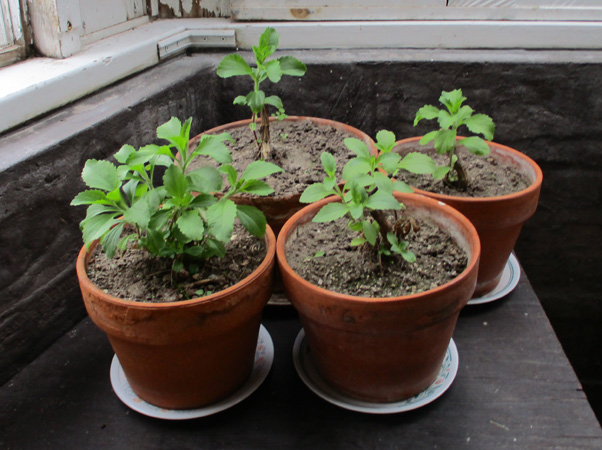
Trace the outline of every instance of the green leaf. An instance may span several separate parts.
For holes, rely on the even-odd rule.
[[[302,203],[312,203],[320,200],[326,197],[335,193],[332,189],[328,189],[324,184],[320,183],[316,183],[307,187],[301,196],[299,200]]]
[[[378,190],[392,195],[393,189],[393,183],[391,179],[386,175],[380,172],[375,172],[373,177]]]
[[[87,190],[80,193],[72,200],[70,204],[74,206],[98,203],[101,204],[108,204],[112,203],[106,198],[106,193],[102,191],[98,190]]]
[[[394,145],[396,141],[395,135],[393,132],[385,130],[380,130],[376,136],[377,140],[376,145],[379,150],[386,153],[390,152]]]
[[[267,183],[265,181],[252,179],[245,182],[241,187],[240,191],[261,196],[265,196],[270,194],[274,192],[274,189]]]
[[[138,151],[131,153],[126,163],[130,166],[136,166],[145,164],[153,159],[153,158],[158,156],[160,151],[162,147],[155,145],[149,145],[139,149]],[[175,137],[179,139],[179,136]]]
[[[432,174],[436,167],[436,164],[430,156],[417,152],[413,152],[405,155],[403,159],[399,162],[399,168],[406,170],[412,173],[419,174]]]
[[[369,160],[370,158],[370,152],[367,145],[362,141],[356,138],[344,138],[344,142],[348,149],[355,153],[359,158]]]
[[[195,196],[194,198],[189,204],[190,207],[197,208],[207,208],[217,202],[217,199],[212,195],[205,193]]]
[[[176,165],[171,165],[166,171],[163,177],[163,183],[166,190],[169,195],[176,199],[182,199],[187,192],[188,187],[188,183],[186,177]]]
[[[478,156],[486,156],[490,154],[490,149],[487,143],[481,138],[476,136],[465,138],[458,141],[458,145],[462,145],[468,149],[472,153]]]
[[[463,105],[459,110],[456,115],[456,122],[459,126],[465,123],[466,120],[471,116],[474,111],[470,106],[466,105]]]
[[[258,91],[252,91],[246,96],[248,106],[250,107],[253,113],[257,114],[261,113],[262,109],[264,108],[265,102],[265,93],[260,90]]]
[[[233,76],[248,75],[252,75],[252,71],[248,63],[238,54],[230,54],[223,58],[219,65],[217,69],[217,75],[222,78],[228,78]]]
[[[399,180],[395,180],[392,184],[393,184],[393,190],[398,192],[407,193],[412,193],[414,192],[412,188],[404,182]]]
[[[376,193],[369,197],[365,204],[366,207],[376,210],[388,210],[390,209],[397,210],[401,209],[401,205],[392,195],[381,191],[377,191]]]
[[[440,97],[439,101],[448,108],[449,111],[452,115],[457,113],[460,108],[462,104],[466,99],[462,94],[461,89],[457,89],[449,92],[443,91]]]
[[[266,63],[264,67],[267,75],[271,82],[278,83],[282,77],[283,73],[280,67],[280,64],[278,60],[273,60]]]
[[[372,223],[364,220],[362,220],[362,228],[363,234],[367,241],[373,246],[376,244],[376,240],[378,236],[379,231],[378,226],[374,227]]]
[[[297,59],[291,56],[285,56],[278,58],[280,65],[281,70],[284,75],[295,76],[302,76],[306,73],[307,69],[306,65]]]
[[[106,191],[112,191],[116,189],[120,186],[120,181],[117,174],[117,169],[113,164],[108,161],[91,159],[86,162],[82,174],[82,178],[88,187],[95,189],[100,189]]]
[[[358,220],[359,218],[363,216],[364,211],[364,207],[363,204],[359,203],[360,204],[355,204],[351,203],[353,204],[348,204],[349,209],[349,213],[354,220]]]
[[[276,108],[280,111],[284,109],[282,101],[278,96],[274,95],[268,97],[266,97],[264,101],[265,104],[268,104],[275,107]]]
[[[246,96],[240,95],[236,97],[233,102],[234,105],[243,105],[243,106],[247,105],[247,100]]]
[[[443,130],[437,130],[430,132],[423,136],[420,141],[420,145],[425,145],[429,143],[434,140],[437,136],[439,134],[443,132]]]
[[[88,247],[91,242],[102,237],[106,233],[110,230],[112,226],[119,222],[116,218],[117,214],[113,213],[114,214],[100,214],[85,220],[83,228],[83,239],[86,246]]]
[[[392,174],[398,169],[398,164],[402,157],[397,153],[390,152],[392,153],[387,153],[379,155],[378,161],[381,166],[387,173]]]
[[[182,125],[180,120],[176,117],[172,117],[169,121],[161,125],[157,129],[157,136],[158,138],[170,141],[171,139],[176,137],[180,137],[181,133]]]
[[[147,249],[154,255],[159,255],[164,247],[165,245],[165,239],[162,233],[155,229],[149,228],[146,232],[146,237],[145,241]]]
[[[349,161],[348,161],[343,170],[342,179],[349,181],[361,175],[367,174],[370,172],[371,168],[370,164],[364,160],[357,158],[355,158]]]
[[[314,222],[330,222],[344,216],[348,211],[347,205],[340,203],[329,203],[324,205],[312,220]]]
[[[225,245],[221,242],[217,240],[213,239],[207,239],[206,244],[208,249],[205,257],[207,258],[212,256],[216,256],[221,258],[225,256],[226,252]]]
[[[191,190],[201,193],[206,193],[219,192],[222,188],[222,178],[219,172],[214,168],[205,166],[191,171],[186,175],[189,181]]]
[[[349,230],[357,232],[362,231],[362,226],[361,222],[357,222],[352,220],[348,224]]]
[[[438,117],[438,121],[439,125],[442,129],[449,129],[454,123],[454,117],[451,116],[447,111],[441,110],[439,113]]]
[[[482,134],[486,139],[490,141],[493,139],[495,128],[493,121],[490,117],[484,114],[477,114],[472,116],[466,120],[465,124],[472,133],[478,134]]]
[[[101,241],[104,253],[106,254],[109,259],[112,259],[115,255],[117,247],[121,238],[125,222],[122,222],[110,229],[110,231],[105,235]]]
[[[227,133],[223,133],[218,135],[203,135],[197,147],[193,153],[193,156],[202,155],[210,156],[221,164],[227,164],[232,162],[232,158],[228,149],[223,142],[227,140],[232,141],[232,137]]]
[[[265,215],[257,207],[246,205],[238,205],[237,207],[236,214],[243,226],[253,235],[259,237],[263,237],[265,234],[267,221]]]
[[[150,219],[151,215],[149,209],[149,205],[145,199],[140,199],[129,208],[125,211],[124,216],[125,221],[129,223],[135,224],[144,229],[148,226]]]
[[[270,56],[276,51],[278,44],[279,39],[279,35],[274,28],[268,27],[264,31],[260,37],[258,46],[253,46],[253,50],[258,64],[262,64],[266,58]]]
[[[453,130],[444,130],[435,136],[434,145],[435,149],[439,154],[443,154],[447,153],[455,148],[456,142],[456,132]]]
[[[336,161],[334,157],[331,153],[327,152],[323,152],[321,155],[321,161],[326,173],[332,178],[335,177],[336,171]]]
[[[226,164],[219,167],[218,171],[223,173],[227,175],[228,181],[230,185],[231,186],[235,186],[238,179],[238,174],[235,168],[228,164]]]
[[[368,241],[365,238],[361,237],[357,237],[353,239],[350,244],[352,246],[358,246],[363,244]]]
[[[283,170],[278,166],[272,163],[264,161],[259,160],[253,162],[249,164],[243,172],[241,178],[245,180],[257,179],[261,179],[278,172],[283,172]]]
[[[440,180],[444,178],[450,170],[450,166],[438,166],[433,173],[433,178],[436,180]]]
[[[193,240],[198,241],[202,240],[204,236],[204,224],[202,219],[196,210],[185,211],[177,220],[176,223],[181,232],[189,238]]]
[[[415,117],[413,126],[416,126],[422,119],[431,120],[437,118],[440,110],[436,107],[432,105],[425,105],[419,109]]]
[[[122,164],[126,164],[127,161],[130,155],[135,152],[135,148],[133,146],[126,144],[127,145],[123,145],[120,149],[114,156],[117,161]]]
[[[224,243],[228,242],[230,239],[233,231],[233,227],[236,216],[237,206],[232,200],[222,198],[222,199],[207,209],[207,218],[210,231],[216,239]]]

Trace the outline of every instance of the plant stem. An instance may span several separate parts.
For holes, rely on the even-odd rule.
[[[265,105],[261,112],[261,133],[262,137],[261,148],[261,155],[263,160],[268,160],[270,153],[270,141],[269,118],[269,114],[266,106]]]

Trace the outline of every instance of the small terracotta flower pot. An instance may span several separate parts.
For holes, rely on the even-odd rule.
[[[535,212],[538,202],[543,176],[541,169],[531,158],[511,148],[492,142],[487,142],[491,150],[490,155],[501,164],[515,168],[531,183],[529,187],[521,191],[507,195],[491,197],[462,197],[433,193],[418,189],[415,192],[443,202],[455,208],[468,218],[477,229],[481,242],[482,249],[477,286],[473,297],[481,297],[494,289],[499,282],[508,259],[516,243],[523,225]],[[421,136],[398,141],[394,150],[401,154],[413,151],[423,151],[426,147],[419,144]]]
[[[478,236],[475,229],[466,218],[449,206],[419,195],[395,193],[397,198],[407,206],[407,213],[418,219],[428,218],[445,229],[468,255],[468,266],[457,278],[437,288],[417,294],[386,298],[372,298],[352,296],[333,292],[312,284],[295,273],[286,261],[286,241],[297,229],[310,221],[324,204],[340,199],[331,197],[303,208],[284,225],[277,242],[277,256],[287,296],[299,314],[316,368],[325,381],[341,393],[361,400],[379,402],[399,401],[416,395],[426,389],[435,379],[440,369],[460,312],[470,298],[475,288],[480,248]]]
[[[170,409],[187,409],[212,404],[227,396],[244,383],[252,371],[262,312],[271,294],[273,270],[275,259],[275,236],[268,226],[266,233],[267,256],[256,270],[234,286],[205,297],[171,303],[146,303],[130,301],[114,297],[104,292],[91,282],[86,273],[90,253],[83,247],[77,259],[77,273],[86,309],[94,323],[106,333],[133,391],[143,400],[154,405]]]
[[[266,217],[267,221],[277,236],[284,223],[297,211],[301,209],[305,205],[299,202],[302,192],[298,192],[285,195],[275,194],[267,197],[253,196],[235,196],[231,199],[239,204],[253,205],[262,210]],[[357,129],[346,124],[326,119],[301,116],[290,116],[283,120],[296,122],[308,120],[319,126],[330,126],[346,132],[350,134],[354,137],[363,141],[372,151],[376,152],[373,140],[365,133]],[[243,127],[248,129],[251,120],[247,119],[226,124],[213,128],[202,133],[191,140],[190,145],[195,147],[203,134],[218,134],[230,131],[234,129]],[[270,122],[276,121],[276,118],[270,118]]]

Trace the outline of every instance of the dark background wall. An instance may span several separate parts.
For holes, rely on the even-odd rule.
[[[415,51],[381,50],[340,52],[328,51],[293,53],[310,66],[304,78],[287,78],[269,91],[282,97],[289,114],[326,117],[353,125],[372,135],[384,128],[395,132],[400,139],[430,131],[427,124],[416,129],[412,125],[415,110],[427,103],[436,104],[441,91],[461,88],[474,110],[491,115],[497,125],[495,140],[524,152],[537,161],[545,174],[538,212],[526,225],[515,249],[598,416],[602,419],[602,332],[601,276],[602,252],[601,228],[602,162],[602,53],[592,52],[480,51]],[[207,53],[178,57],[0,137],[0,354],[0,383],[4,382],[85,315],[75,277],[74,260],[82,241],[77,226],[85,211],[68,206],[70,201],[82,188],[80,173],[87,158],[108,158],[124,143],[139,145],[153,141],[155,128],[172,116],[194,117],[193,133],[249,115],[245,109],[231,105],[234,96],[248,92],[249,84],[238,79],[221,80],[214,75],[215,66],[224,54]]]

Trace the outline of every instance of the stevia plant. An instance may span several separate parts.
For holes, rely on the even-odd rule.
[[[443,91],[439,100],[448,110],[440,109],[432,105],[426,105],[419,109],[415,117],[414,127],[423,119],[430,120],[437,119],[440,129],[427,133],[419,142],[423,145],[433,142],[435,150],[438,154],[443,155],[447,154],[449,158],[448,164],[437,169],[433,176],[437,179],[443,179],[446,184],[459,190],[465,190],[469,182],[456,150],[458,145],[462,145],[472,153],[478,156],[488,156],[490,149],[486,142],[478,136],[472,136],[456,140],[458,127],[465,126],[472,133],[479,134],[489,141],[493,139],[495,126],[491,118],[484,114],[473,114],[474,110],[469,105],[462,105],[466,99],[462,94],[461,88],[449,92]]]
[[[252,162],[240,175],[230,164],[231,156],[224,142],[232,139],[229,134],[204,135],[194,149],[189,148],[191,118],[182,123],[176,117],[157,128],[157,137],[168,142],[163,145],[147,145],[138,149],[126,144],[114,155],[119,165],[114,165],[111,161],[90,159],[85,164],[81,177],[89,189],[78,194],[70,205],[88,205],[86,218],[80,223],[87,249],[94,240],[99,239],[103,250],[109,258],[113,258],[118,249],[125,250],[131,240],[136,246],[146,249],[151,255],[172,260],[172,283],[182,269],[194,274],[203,261],[213,256],[224,257],[226,252],[225,246],[231,238],[236,217],[253,236],[261,237],[265,234],[266,219],[262,212],[253,206],[235,204],[229,197],[239,193],[252,193],[258,195],[268,195],[273,191],[263,178],[281,170],[277,165],[262,161]],[[208,155],[220,164],[218,168],[207,166],[189,170],[190,163],[197,155]],[[223,179],[222,174],[226,174],[228,189],[219,200],[213,193],[222,191]],[[155,178],[159,165],[166,168],[160,185]],[[127,224],[134,229],[133,233],[122,235]]]
[[[252,113],[251,130],[253,131],[261,158],[265,160],[269,158],[271,148],[270,143],[269,115],[268,106],[276,108],[275,116],[280,120],[287,118],[282,100],[276,95],[266,96],[265,92],[260,89],[260,84],[268,78],[273,84],[278,83],[284,75],[302,77],[308,68],[302,62],[291,56],[284,56],[274,59],[269,59],[275,52],[278,46],[279,35],[274,28],[268,27],[261,35],[257,46],[252,46],[255,57],[255,67],[251,67],[240,54],[231,54],[224,57],[217,69],[217,75],[223,78],[228,78],[234,76],[249,76],[253,82],[253,90],[246,95],[237,96],[234,100],[234,104],[248,106]],[[257,136],[257,121],[260,117],[260,137]]]
[[[299,200],[304,203],[312,203],[332,195],[338,196],[342,202],[327,203],[314,217],[312,222],[331,222],[346,216],[349,218],[348,227],[351,232],[360,234],[351,240],[351,246],[362,246],[367,244],[377,252],[379,259],[383,256],[399,255],[408,262],[414,262],[416,257],[408,248],[409,243],[403,239],[413,230],[417,231],[420,227],[413,219],[401,217],[396,213],[406,208],[393,195],[394,191],[411,193],[412,189],[405,183],[393,178],[402,170],[423,174],[433,174],[436,169],[436,163],[428,156],[417,152],[409,153],[403,157],[391,151],[396,143],[395,134],[386,130],[382,130],[377,133],[376,147],[381,151],[378,155],[372,154],[364,142],[355,138],[346,138],[344,144],[357,156],[346,163],[342,173],[343,180],[347,180],[342,187],[337,183],[335,158],[328,152],[321,153],[321,161],[326,175],[323,182],[313,184],[307,187]],[[393,223],[388,219],[386,210],[395,211]]]

